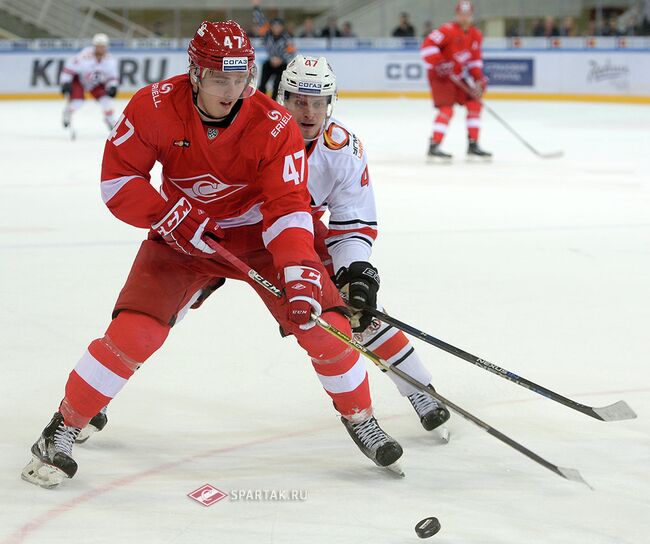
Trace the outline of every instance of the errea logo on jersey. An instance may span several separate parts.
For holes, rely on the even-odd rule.
[[[248,71],[248,61],[247,57],[223,57],[223,72],[236,71]]]
[[[168,178],[170,182],[174,185],[189,197],[204,204],[214,202],[225,198],[240,190],[246,186],[242,184],[228,184],[221,181],[211,174],[209,173],[189,178]]]
[[[298,82],[298,93],[315,94],[320,94],[322,89],[322,84],[319,82]]]

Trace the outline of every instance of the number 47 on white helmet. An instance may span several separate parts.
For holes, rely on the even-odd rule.
[[[294,116],[299,126],[305,141],[314,141],[320,136],[333,112],[337,97],[336,78],[330,66],[325,57],[306,57],[298,54],[289,64],[282,75],[277,99],[278,103],[288,108]]]

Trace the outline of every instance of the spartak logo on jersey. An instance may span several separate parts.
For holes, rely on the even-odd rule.
[[[185,194],[193,199],[205,204],[217,201],[225,198],[240,190],[246,186],[242,184],[228,184],[221,181],[211,174],[207,173],[189,178],[167,178],[172,183]]]

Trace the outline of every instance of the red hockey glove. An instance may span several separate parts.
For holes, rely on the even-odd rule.
[[[437,76],[442,78],[461,75],[462,70],[462,66],[457,62],[453,60],[442,62],[434,66],[434,70]]]
[[[311,317],[312,313],[320,315],[322,311],[321,305],[322,293],[322,276],[320,271],[315,267],[316,263],[306,262],[299,265],[292,264],[284,268],[283,282],[286,296],[289,303],[288,314],[289,321],[298,325],[300,329],[307,330],[315,325]]]
[[[182,197],[179,201],[172,205],[160,220],[152,225],[152,229],[162,236],[165,241],[173,248],[178,251],[189,255],[207,257],[216,252],[205,243],[203,238],[207,236],[218,239],[223,237],[223,231],[215,221],[209,217],[203,210],[193,207],[187,198]]]
[[[483,77],[478,78],[468,77],[463,80],[471,90],[471,96],[477,99],[481,99],[487,87],[487,78]]]

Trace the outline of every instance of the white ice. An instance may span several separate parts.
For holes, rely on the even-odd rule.
[[[416,343],[441,393],[555,464],[579,469],[595,491],[555,476],[456,415],[450,422],[451,442],[443,446],[421,428],[415,414],[387,377],[368,364],[377,418],[403,445],[404,480],[388,476],[362,456],[346,434],[309,363],[292,339],[280,339],[275,323],[248,287],[230,282],[174,330],[164,348],[145,364],[109,408],[109,427],[74,451],[80,466],[77,476],[52,492],[24,483],[19,476],[32,444],[60,402],[66,377],[91,339],[102,335],[143,233],[114,219],[101,202],[98,183],[105,131],[98,106],[88,103],[77,116],[78,141],[68,142],[59,124],[61,102],[0,102],[0,331],[1,365],[0,430],[0,542],[286,543],[399,544],[417,541],[413,528],[422,517],[437,516],[443,527],[433,541],[443,544],[645,544],[650,539],[650,176],[649,106],[563,103],[492,102],[493,108],[542,151],[566,150],[562,160],[541,160],[532,155],[488,115],[484,116],[483,146],[496,154],[493,164],[469,164],[464,161],[464,113],[458,109],[444,147],[456,156],[452,166],[428,165],[423,161],[433,114],[428,100],[341,100],[335,114],[363,138],[380,209],[380,233],[373,259],[382,274],[382,299],[392,313],[432,334],[583,403],[600,406],[625,398],[638,414],[637,420],[607,423],[588,418],[422,343]],[[266,489],[307,491],[305,502],[221,501],[207,509],[186,496],[207,482],[227,492]]]

